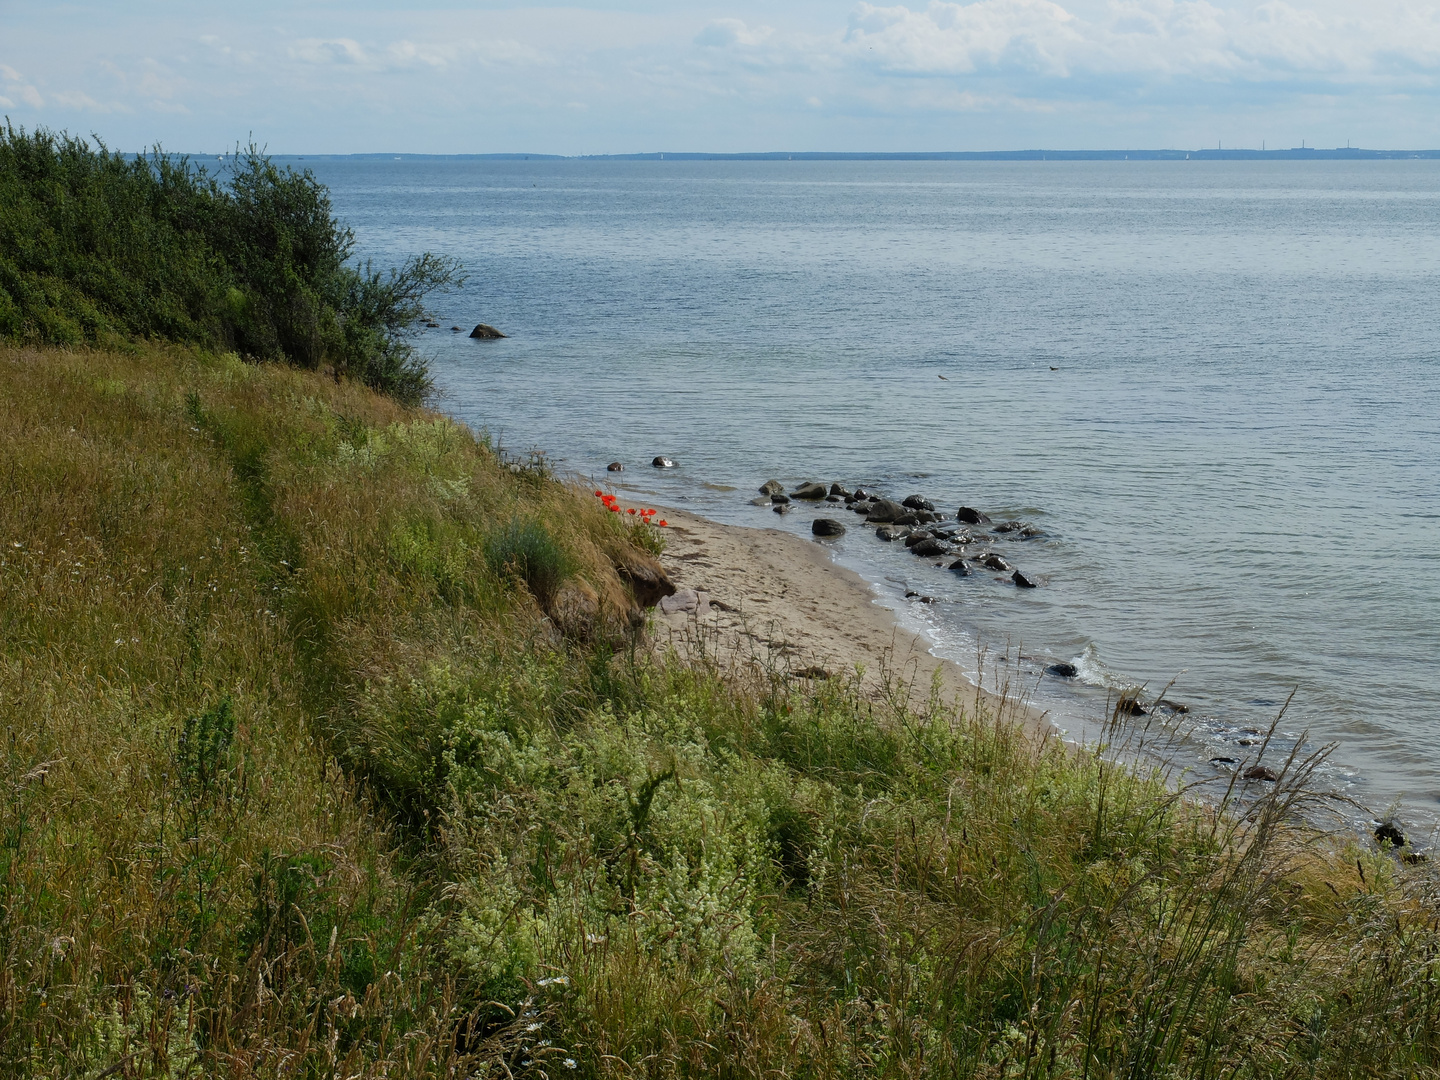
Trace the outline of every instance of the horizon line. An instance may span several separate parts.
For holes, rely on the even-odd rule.
[[[1371,149],[1356,147],[1317,148],[1304,146],[1287,148],[1118,149],[1060,150],[1047,149],[964,151],[780,151],[732,152],[668,151],[593,154],[503,153],[456,153],[362,152],[343,154],[307,153],[271,154],[273,158],[438,160],[442,159],[579,161],[586,160],[647,161],[671,160],[676,161],[994,161],[1243,160],[1440,160],[1440,149]],[[223,155],[191,154],[195,157],[230,156],[228,152]]]

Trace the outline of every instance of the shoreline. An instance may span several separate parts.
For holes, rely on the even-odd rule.
[[[834,561],[827,544],[778,529],[724,524],[680,508],[664,507],[666,548],[659,559],[680,592],[656,609],[654,636],[658,645],[691,652],[700,651],[801,677],[858,678],[863,692],[882,696],[901,690],[912,699],[928,699],[934,686],[945,703],[973,710],[980,708],[1022,724],[1031,735],[1048,737],[1060,734],[1046,714],[1013,693],[1013,687],[976,684],[955,661],[934,655],[926,638],[904,627],[891,609],[879,603],[869,580]]]

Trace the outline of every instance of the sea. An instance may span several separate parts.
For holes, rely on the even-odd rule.
[[[300,162],[330,188],[336,214],[354,228],[358,254],[386,268],[426,250],[462,260],[469,283],[434,300],[438,327],[420,335],[446,410],[520,455],[541,450],[557,470],[659,505],[683,507],[726,523],[810,535],[813,518],[828,514],[848,525],[832,556],[870,581],[877,600],[972,673],[1022,689],[1069,738],[1092,746],[1118,737],[1108,722],[1117,697],[1136,687],[1189,707],[1134,722],[1164,728],[1167,762],[1202,790],[1222,787],[1264,748],[1268,763],[1332,746],[1317,779],[1344,800],[1354,824],[1392,817],[1423,834],[1440,814],[1440,161],[917,161],[312,158]],[[1022,590],[1000,572],[960,576],[880,539],[842,505],[799,506],[784,517],[751,502],[768,479],[871,487],[897,499],[918,493],[952,515],[961,504],[1034,527],[991,546],[1040,586]],[[501,328],[503,340],[469,339],[479,321]],[[1075,679],[1046,673],[1055,663],[1074,664]]]

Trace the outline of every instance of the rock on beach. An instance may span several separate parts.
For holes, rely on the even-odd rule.
[[[844,535],[846,531],[845,526],[839,521],[828,518],[816,518],[812,524],[812,534],[819,537],[834,537]]]

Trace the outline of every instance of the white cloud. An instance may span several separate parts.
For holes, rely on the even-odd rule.
[[[288,50],[291,58],[314,64],[363,65],[368,64],[368,56],[359,43],[350,38],[317,39],[313,38],[296,41]]]
[[[704,27],[694,40],[697,45],[706,48],[724,48],[736,46],[754,46],[762,43],[773,34],[773,29],[765,26],[751,28],[743,20],[732,18],[723,18],[712,21]]]
[[[0,108],[12,108],[16,107],[16,103],[9,98],[2,95],[0,95]]]
[[[1298,6],[1278,0],[1221,7],[1206,0],[1116,0],[1084,15],[1050,0],[977,0],[969,4],[934,0],[926,8],[857,6],[843,41],[851,61],[898,73],[939,76],[1008,72],[1054,78],[1084,76],[1233,78],[1248,81],[1287,80],[1297,77],[1348,80],[1405,76],[1393,59],[1401,56],[1431,79],[1440,60],[1440,13],[1389,0],[1361,16],[1345,4]]]

